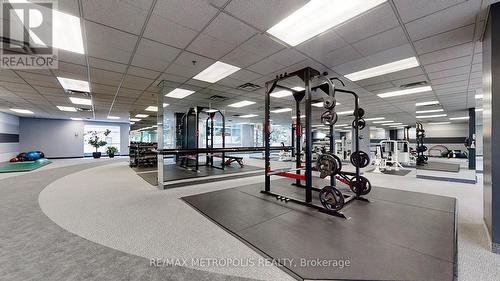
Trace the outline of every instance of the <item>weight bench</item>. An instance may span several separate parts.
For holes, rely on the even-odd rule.
[[[244,157],[236,156],[225,156],[225,159],[224,166],[230,166],[232,162],[237,162],[240,166],[242,168],[244,167],[243,158]]]

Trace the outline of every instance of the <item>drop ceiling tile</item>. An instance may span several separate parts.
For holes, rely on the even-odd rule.
[[[257,79],[263,76],[259,74],[254,72],[243,69],[240,70],[234,73],[230,76],[231,78],[245,82],[249,82]]]
[[[124,74],[115,72],[104,70],[93,68],[91,68],[91,81],[97,83],[105,85],[116,86],[118,86]]]
[[[184,77],[192,77],[196,75],[208,67],[215,62],[215,60],[209,59],[195,54],[190,52],[182,52],[181,54],[174,62],[165,72]]]
[[[217,9],[211,6],[207,1],[193,0],[184,0],[180,1],[176,0],[161,0],[163,1],[158,1],[153,12],[154,15],[162,17],[176,23],[181,26],[183,26],[196,31],[201,31],[210,20],[216,15]]]
[[[57,51],[57,58],[59,62],[65,62],[82,65],[86,65],[85,56],[82,54],[75,53],[59,49]]]
[[[217,39],[213,37],[201,33],[189,46],[187,50],[216,60],[222,57],[227,54],[236,47],[236,44],[223,41]]]
[[[256,63],[257,62],[264,58],[266,56],[261,56],[248,52],[244,50],[240,47],[238,47],[220,59],[220,61],[242,68],[244,68]]]
[[[147,69],[133,66],[130,66],[127,73],[130,75],[136,76],[144,78],[155,79],[160,75],[160,72]]]
[[[365,39],[357,42],[351,45],[362,55],[367,56],[381,52],[385,50],[397,47],[403,45],[408,44],[408,41],[401,27],[397,27],[390,30],[386,31]]]
[[[250,1],[246,0],[233,0],[226,6],[225,10],[237,17],[264,31],[268,29],[307,3],[307,0],[254,0]]]
[[[443,33],[414,42],[414,44],[418,54],[422,54],[427,53],[454,46],[463,44],[472,41],[474,29],[474,25],[470,25],[465,27],[460,28],[447,32]]]
[[[303,43],[296,47],[299,50],[303,52],[312,57],[320,60],[326,56],[326,54],[332,51],[348,45],[348,43],[337,34],[334,30],[330,30]]]
[[[205,34],[214,38],[233,44],[238,45],[242,43],[257,33],[257,30],[249,26],[235,18],[224,13],[220,13],[209,25],[203,32]]]
[[[354,49],[350,46],[346,46],[333,51],[327,54],[327,55],[322,63],[332,68],[338,65],[340,65],[352,60],[355,60],[361,58],[361,55]]]
[[[89,57],[89,65],[94,68],[97,68],[116,72],[120,72],[122,73],[124,72],[126,68],[126,64],[123,64],[105,60],[97,58],[91,57]]]
[[[472,64],[471,63],[472,59],[470,56],[465,56],[467,57],[462,57],[449,60],[436,63],[427,65],[424,65],[424,69],[425,68],[427,72],[434,72],[461,67]]]
[[[140,43],[136,53],[132,62],[133,65],[148,69],[160,71],[166,68],[175,58],[180,52],[180,50],[172,47],[143,38]]]
[[[467,74],[461,74],[463,75],[459,75],[448,77],[436,79],[432,79],[432,84],[435,85],[445,84],[453,82],[464,81],[466,81],[469,77],[469,75]]]
[[[140,32],[145,20],[152,2],[152,0],[123,0],[118,3],[112,1],[92,0],[83,1],[84,14],[87,19],[109,26],[138,35]]]
[[[94,23],[86,21],[87,34],[88,54],[90,56],[123,63],[128,63],[130,56],[138,37],[133,35]]]
[[[247,68],[248,69],[258,73],[264,75],[271,73],[276,72],[281,69],[285,67],[284,66],[280,64],[278,64],[272,61],[265,59]]]
[[[144,37],[175,47],[180,48],[185,48],[196,36],[198,32],[194,30],[157,15],[153,14],[150,19],[144,33]]]
[[[470,72],[470,66],[464,66],[458,68],[450,69],[442,71],[435,72],[429,73],[428,74],[431,80],[432,79],[437,79],[442,78],[459,75],[464,74],[466,74]]]
[[[338,34],[349,43],[353,43],[398,26],[399,24],[395,15],[391,7],[388,3],[384,3],[373,9],[343,24],[335,29]]]
[[[245,51],[261,56],[265,57],[275,53],[285,48],[285,46],[264,34],[257,34],[251,38],[238,47],[242,48]]]
[[[283,66],[289,66],[304,60],[308,58],[297,51],[293,49],[285,49],[281,51],[272,55],[265,60],[270,60],[275,63],[279,64]]]
[[[430,0],[409,1],[407,0],[394,0],[397,9],[402,19],[405,23],[419,18],[441,10],[460,3],[465,1],[463,0],[438,0],[440,1]]]
[[[475,17],[480,5],[480,2],[476,0],[469,0],[457,5],[450,7],[447,9],[434,13],[409,23],[405,25],[412,40],[414,41],[440,33],[452,30],[460,27],[469,25],[475,23]]]
[[[433,52],[427,53],[419,56],[420,62],[425,65],[451,59],[471,55],[473,46],[472,42],[467,43],[440,50]]]

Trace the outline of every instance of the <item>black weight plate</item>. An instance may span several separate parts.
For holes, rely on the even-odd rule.
[[[333,125],[337,122],[338,118],[338,115],[333,111],[325,111],[321,116],[321,121],[323,125],[329,126]]]
[[[322,189],[319,193],[319,198],[322,205],[328,210],[334,211],[338,211],[342,209],[345,203],[344,197],[340,191],[334,187],[330,186],[326,186],[322,188]]]
[[[340,159],[336,156],[330,153],[324,153],[319,156],[316,163],[316,167],[319,172],[320,172],[320,178],[324,178],[328,176],[335,176],[341,169],[341,163]]]
[[[368,194],[371,190],[372,187],[370,182],[367,178],[363,176],[359,176],[359,177],[352,177],[349,183],[349,186],[351,190],[352,191],[358,195],[364,195]],[[359,189],[359,194],[358,192]]]
[[[362,118],[365,114],[365,112],[363,108],[358,108],[358,110],[356,111],[354,111],[354,115],[358,117],[358,118]]]
[[[356,167],[362,168],[367,167],[370,163],[370,158],[368,154],[366,152],[362,151],[355,151],[355,152],[351,154],[350,159],[351,163]]]
[[[325,109],[332,110],[336,105],[336,99],[333,97],[330,96],[326,98],[325,97],[323,102],[323,106]]]

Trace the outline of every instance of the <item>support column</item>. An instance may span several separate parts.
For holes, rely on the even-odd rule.
[[[476,170],[476,141],[475,143],[476,135],[476,130],[475,132],[476,124],[476,119],[475,108],[469,108],[469,123],[468,136],[470,148],[468,150],[468,169],[471,170]]]
[[[165,81],[164,80],[159,83],[160,91],[158,94],[157,101],[157,141],[158,149],[164,149],[164,136],[163,132],[164,124],[164,109],[163,105],[164,101],[164,97],[168,92],[165,85]],[[163,155],[157,154],[157,169],[158,173],[157,178],[157,185],[159,189],[165,189],[164,182],[164,162]]]
[[[491,242],[491,250],[496,253],[500,254],[500,172],[500,149],[497,148],[500,141],[500,3],[496,3],[490,6],[489,16],[488,16],[482,45],[483,51],[483,155],[484,169],[483,180],[483,212],[484,220]]]

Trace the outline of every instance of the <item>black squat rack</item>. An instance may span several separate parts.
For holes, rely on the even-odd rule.
[[[332,81],[336,80],[343,84],[338,78],[326,78],[327,73],[322,74],[313,68],[307,67],[289,74],[285,73],[266,83],[264,140],[265,150],[265,189],[260,192],[272,196],[279,200],[286,202],[292,202],[313,208],[319,211],[339,217],[347,218],[340,210],[348,203],[357,200],[369,201],[362,197],[371,191],[371,184],[365,177],[361,176],[361,169],[369,165],[370,161],[369,155],[359,149],[359,130],[364,128],[366,124],[362,118],[365,111],[359,107],[359,97],[355,92],[336,88]],[[287,169],[272,170],[270,164],[270,137],[271,133],[270,112],[270,94],[276,89],[286,90],[292,92],[295,102],[295,151],[296,163],[295,168]],[[335,109],[337,93],[353,95],[354,100],[353,123],[355,151],[351,155],[351,162],[356,168],[356,173],[342,172],[342,161],[335,155],[334,150],[335,141],[334,136],[334,126],[338,119]],[[312,157],[312,92],[319,93],[323,96],[323,105],[326,110],[321,117],[321,122],[330,128],[330,136],[329,151],[324,151],[318,158],[314,168]],[[296,179],[295,185],[305,188],[305,199],[294,198],[271,191],[271,175]],[[321,179],[330,176],[330,185],[321,189],[313,187],[312,178],[313,170],[320,172]],[[304,90],[296,90],[279,84],[279,82],[297,76],[304,84]],[[342,182],[348,184],[353,194],[343,194],[336,187],[336,179]],[[303,150],[305,154],[305,166],[302,165],[301,156],[301,134],[303,126],[305,130],[305,146]],[[301,117],[300,106],[302,102],[305,106],[305,123],[301,124]],[[313,203],[313,191],[318,192],[321,205]],[[305,181],[305,185],[301,185],[301,181]],[[304,171],[303,176],[300,171]]]

